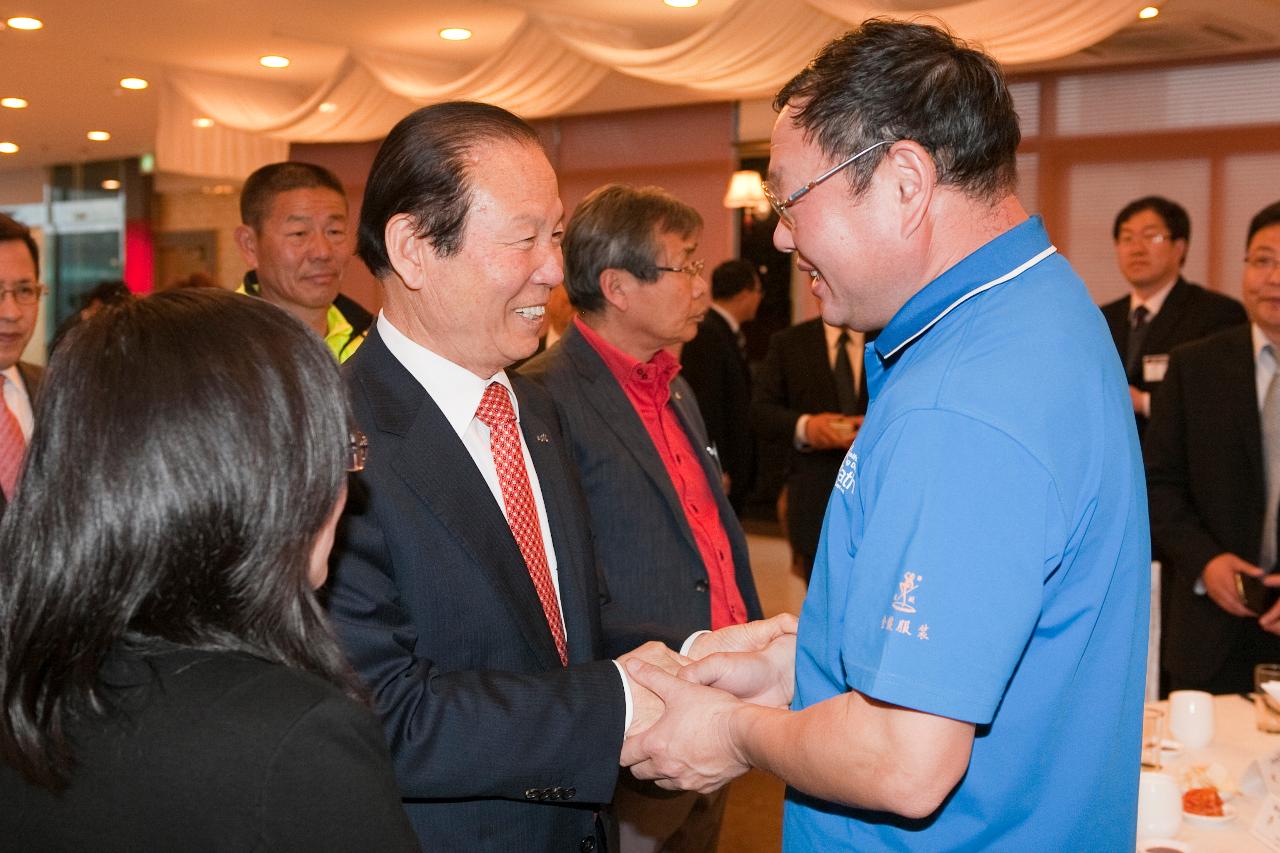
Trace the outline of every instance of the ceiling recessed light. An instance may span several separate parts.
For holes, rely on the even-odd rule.
[[[105,190],[112,191],[120,189],[121,185],[120,181],[116,179],[106,179],[101,182],[101,188]]]
[[[468,29],[460,27],[450,27],[439,30],[439,36],[443,39],[453,41],[462,41],[472,38],[472,31]]]
[[[7,154],[13,154],[19,152],[19,146],[12,142],[4,141],[6,142],[0,142],[0,153]]]
[[[664,0],[665,4],[671,7],[680,8],[687,8],[695,6],[698,4],[699,0]]]
[[[148,81],[142,78],[134,77],[125,77],[120,80],[119,84],[122,88],[130,90],[144,90],[149,86]]]
[[[204,116],[195,118],[192,122],[193,126],[199,128],[208,128],[214,126],[215,122],[210,118]]]
[[[318,111],[322,113],[334,113],[337,109],[337,104],[330,102],[323,102],[318,107]]]
[[[1160,13],[1159,7],[1148,5],[1150,6],[1143,7],[1138,13],[1139,20],[1148,20],[1156,18]]]
[[[8,18],[6,24],[12,28],[22,30],[37,30],[43,28],[43,21],[32,17],[18,16]]]
[[[92,141],[108,141],[111,137],[110,133],[106,131],[96,130],[87,132],[86,137]]]
[[[259,64],[268,68],[284,68],[289,66],[290,60],[286,57],[278,55],[266,55],[259,58]]]
[[[5,97],[0,99],[0,107],[12,109],[24,109],[28,107],[28,103],[25,99],[17,97]]]

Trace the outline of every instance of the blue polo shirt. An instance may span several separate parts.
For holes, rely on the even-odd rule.
[[[934,815],[919,821],[844,807],[788,791],[784,828],[784,850],[1125,851],[1134,847],[1149,596],[1149,535],[1143,470],[1125,377],[1105,322],[1067,261],[1055,252],[1036,217],[990,241],[922,289],[903,306],[866,352],[870,411],[841,468],[828,507],[798,636],[796,710],[852,690],[884,702],[977,724],[968,773]],[[860,737],[850,730],[831,737]]]

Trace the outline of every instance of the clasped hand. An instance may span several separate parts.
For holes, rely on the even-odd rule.
[[[753,712],[771,708],[776,714],[790,705],[794,680],[796,617],[787,615],[725,629],[699,637],[690,650],[691,660],[675,672],[635,657],[624,662],[633,684],[662,702],[660,718],[645,727],[633,725],[624,742],[621,763],[630,767],[636,778],[655,780],[660,787],[710,793],[745,772],[750,766],[735,729]]]

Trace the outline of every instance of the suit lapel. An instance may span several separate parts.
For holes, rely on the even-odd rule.
[[[391,441],[397,446],[392,466],[432,515],[461,543],[512,613],[530,647],[551,667],[561,665],[539,600],[507,521],[465,446],[434,401],[383,344],[375,329],[361,348],[362,359],[354,364],[357,376],[370,401],[375,429],[398,438]]]
[[[696,550],[696,544],[677,495],[664,465],[642,421],[624,392],[603,361],[586,340],[571,326],[561,343],[582,377],[586,398],[605,424],[613,431],[662,495],[690,545]]]
[[[1171,341],[1178,339],[1175,333],[1186,318],[1184,306],[1190,295],[1189,287],[1183,279],[1179,278],[1171,289],[1160,310],[1152,321],[1142,348],[1144,354],[1166,354],[1169,350]]]
[[[814,385],[823,402],[822,411],[839,411],[838,395],[835,384],[834,373],[829,358],[826,337],[825,327],[820,320],[813,323],[813,333],[808,336],[805,342],[805,358],[810,364]]]
[[[1220,411],[1241,413],[1239,417],[1233,418],[1248,460],[1248,470],[1259,473],[1254,490],[1265,499],[1264,490],[1261,427],[1256,388],[1256,368],[1250,326],[1246,326],[1233,336],[1230,348],[1222,348],[1224,385],[1222,392],[1225,398]]]

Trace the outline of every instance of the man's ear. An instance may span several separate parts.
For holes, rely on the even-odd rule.
[[[905,237],[915,232],[923,223],[937,187],[937,173],[933,159],[924,147],[912,140],[900,140],[892,145],[887,156],[896,201],[900,211],[901,234]]]
[[[252,228],[243,224],[236,227],[233,233],[234,239],[244,261],[250,269],[256,269],[258,265],[257,256],[256,235]]]
[[[628,311],[631,289],[639,284],[633,276],[623,270],[610,268],[602,271],[599,278],[600,289],[606,303],[616,310],[623,312]]]
[[[435,258],[435,253],[428,241],[417,236],[417,222],[408,214],[402,213],[394,216],[388,221],[384,229],[384,242],[390,264],[405,286],[412,290],[419,290],[426,284],[430,264]]]

